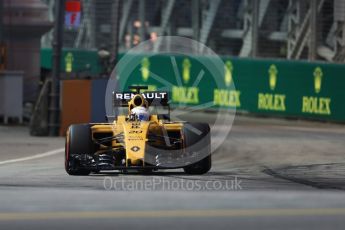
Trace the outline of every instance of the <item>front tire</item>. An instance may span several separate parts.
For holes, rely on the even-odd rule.
[[[78,160],[73,156],[84,154],[92,155],[92,143],[91,130],[89,125],[83,124],[79,124],[75,125],[71,125],[68,130],[66,138],[65,151],[65,168],[66,172],[70,175],[89,175],[91,171],[87,169],[81,168]]]
[[[184,146],[187,152],[191,153],[196,152],[197,154],[197,162],[191,164],[185,167],[184,168],[184,172],[188,174],[197,175],[204,174],[208,172],[211,168],[212,164],[211,153],[211,147],[210,128],[208,124],[202,123],[187,123],[183,129],[184,141]]]

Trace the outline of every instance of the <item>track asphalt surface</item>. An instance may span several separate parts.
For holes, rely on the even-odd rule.
[[[224,143],[213,154],[213,166],[210,172],[201,176],[186,175],[180,170],[162,171],[147,175],[135,173],[123,174],[115,172],[79,177],[65,174],[63,163],[64,153],[64,138],[30,137],[26,126],[0,126],[0,229],[164,229],[305,229],[345,229],[345,125],[292,120],[260,118],[237,116],[231,132]],[[199,115],[200,120],[213,114]]]

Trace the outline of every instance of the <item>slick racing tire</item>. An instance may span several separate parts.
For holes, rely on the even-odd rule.
[[[72,125],[69,127],[68,134],[66,137],[65,154],[65,168],[66,172],[70,175],[89,175],[91,171],[86,169],[81,168],[79,162],[76,158],[71,156],[75,156],[79,154],[87,154],[92,155],[92,145],[91,130],[89,125],[83,124],[79,124],[75,125]]]
[[[187,152],[191,155],[196,154],[195,158],[196,162],[184,167],[184,173],[198,175],[207,173],[211,168],[212,164],[211,155],[211,147],[210,128],[208,124],[204,123],[187,123],[183,129],[183,134],[184,146]]]

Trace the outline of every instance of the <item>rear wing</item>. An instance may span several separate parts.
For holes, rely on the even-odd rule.
[[[144,92],[139,93],[145,98],[148,103],[149,106],[169,106],[169,97],[168,92],[156,91],[148,91]],[[130,92],[113,92],[113,105],[116,107],[123,107],[128,106],[128,102],[138,93]]]

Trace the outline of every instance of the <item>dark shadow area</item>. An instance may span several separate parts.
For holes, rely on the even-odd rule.
[[[266,167],[263,172],[274,177],[302,184],[316,188],[323,189],[328,189],[345,190],[345,163],[328,163],[326,164],[317,164],[294,166],[289,166],[278,168],[273,169]]]

